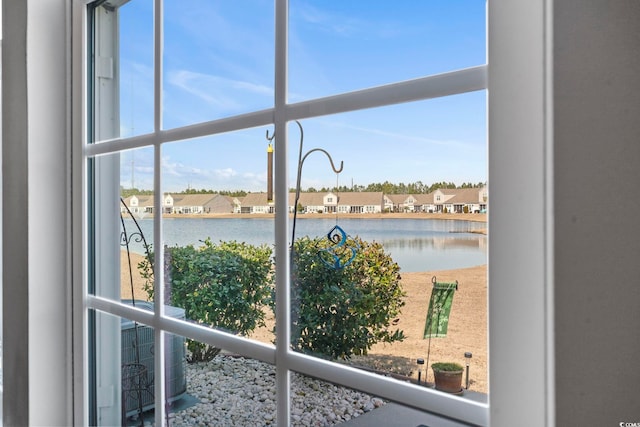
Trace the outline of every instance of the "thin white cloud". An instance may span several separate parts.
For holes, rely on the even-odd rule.
[[[266,187],[266,180],[265,173],[241,172],[231,167],[224,168],[210,169],[189,166],[185,166],[183,163],[170,161],[169,156],[164,156],[162,163],[164,181],[164,185],[167,191],[182,191],[187,188],[192,188],[214,190],[235,190],[258,191],[265,191]]]
[[[446,146],[459,145],[466,145],[459,141],[453,140],[446,140],[434,139],[420,136],[388,131],[371,127],[365,127],[352,125],[337,121],[323,121],[324,124],[333,128],[347,129],[353,131],[385,137],[392,141],[404,141]]]
[[[361,32],[360,27],[364,24],[356,19],[336,14],[332,14],[308,4],[301,4],[297,9],[300,17],[303,21],[310,24],[323,31],[339,35],[347,36]]]
[[[243,107],[243,103],[238,101],[247,96],[273,97],[273,89],[266,86],[246,81],[235,80],[223,77],[199,73],[186,70],[177,70],[168,74],[167,79],[168,83],[184,91],[201,99],[212,106],[226,110],[237,110]]]
[[[153,174],[153,167],[151,166],[136,166],[135,168],[135,172],[145,174]]]
[[[226,168],[222,169],[217,169],[213,171],[213,175],[218,179],[230,179],[235,177],[239,174],[234,169],[230,168]]]
[[[179,162],[170,162],[169,157],[167,156],[163,156],[161,164],[162,172],[163,175],[170,175],[176,177],[180,177],[184,176],[185,165]]]
[[[387,38],[394,37],[411,32],[416,32],[405,23],[391,21],[389,16],[385,16],[385,20],[375,20],[373,16],[368,16],[364,19],[340,13],[329,12],[325,9],[320,9],[307,3],[298,3],[294,9],[302,21],[310,25],[323,32],[342,37],[366,37],[367,39],[376,38]]]

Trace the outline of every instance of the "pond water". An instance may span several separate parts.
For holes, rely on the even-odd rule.
[[[460,220],[402,219],[320,218],[298,218],[296,225],[296,238],[303,236],[317,237],[325,235],[337,224],[350,236],[357,236],[366,241],[375,241],[380,243],[404,272],[456,269],[487,264],[487,236],[472,231],[487,228],[485,223]],[[163,229],[165,244],[169,246],[200,245],[203,240],[210,238],[213,242],[233,240],[246,242],[253,245],[274,243],[274,220],[266,218],[167,218],[164,222]],[[148,243],[153,243],[153,219],[143,219],[138,221]],[[124,222],[128,232],[134,229],[133,221],[129,219]],[[142,245],[133,245],[132,250],[142,254]]]

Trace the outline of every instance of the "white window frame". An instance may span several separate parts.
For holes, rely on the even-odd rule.
[[[86,335],[85,308],[92,307],[163,327],[170,331],[233,349],[240,348],[246,355],[332,381],[345,382],[335,374],[348,373],[352,387],[379,392],[379,379],[325,366],[304,356],[287,354],[287,350],[256,347],[250,352],[242,342],[208,330],[194,330],[153,313],[149,315],[76,292],[84,287],[82,226],[84,213],[77,195],[83,188],[81,155],[101,155],[110,149],[110,144],[100,144],[81,150],[87,124],[77,120],[83,116],[84,58],[83,42],[84,1],[76,0],[42,2],[27,0],[30,10],[3,6],[6,22],[28,22],[22,29],[32,36],[27,49],[10,38],[21,30],[10,26],[4,29],[11,62],[2,64],[13,73],[25,69],[30,92],[3,91],[4,104],[19,102],[29,113],[29,121],[23,126],[7,126],[13,116],[3,108],[3,140],[27,140],[27,149],[21,151],[3,144],[4,182],[22,182],[29,193],[40,185],[38,194],[63,195],[52,199],[52,208],[66,213],[66,201],[71,199],[72,227],[66,228],[68,219],[3,214],[5,248],[18,233],[56,221],[72,241],[74,322],[71,330],[65,313],[47,313],[56,321],[29,328],[29,323],[38,323],[37,307],[46,307],[51,293],[38,293],[37,280],[42,264],[29,265],[30,258],[42,253],[45,258],[69,267],[67,251],[60,251],[60,236],[39,235],[39,240],[28,246],[29,255],[3,253],[3,281],[15,299],[3,303],[4,325],[10,324],[14,330],[5,336],[4,348],[20,344],[18,336],[28,336],[30,342],[49,342],[52,335],[73,339],[74,364],[69,352],[61,355],[57,344],[47,355],[47,364],[66,367],[60,370],[73,375],[73,385],[60,394],[59,375],[38,375],[36,352],[29,351],[29,363],[4,357],[5,384],[19,385],[19,378],[29,378],[25,394],[22,389],[6,402],[3,418],[17,420],[20,413],[27,414],[31,424],[46,423],[86,425]],[[490,353],[490,415],[483,410],[481,424],[508,425],[515,419],[525,419],[532,425],[553,425],[553,386],[552,249],[553,236],[551,154],[551,1],[525,2],[489,1],[489,136],[489,166],[493,206],[489,218],[491,256],[489,261]],[[284,104],[284,50],[277,50],[276,112],[259,113],[215,122],[225,132],[250,123],[255,126],[275,122],[278,130],[289,120],[310,117],[316,100],[290,106]],[[72,193],[65,179],[51,179],[50,169],[19,168],[33,159],[33,155],[66,153],[69,132],[74,142]],[[331,113],[342,112],[345,100],[369,107],[380,96],[407,96],[381,88],[354,96],[333,96],[322,101]],[[52,113],[51,108],[36,108],[46,96],[59,97],[65,87],[73,105]],[[162,133],[120,143],[119,148],[133,148],[150,143],[161,145]],[[3,195],[4,206],[30,212],[5,184]],[[43,39],[42,35],[59,34],[60,27],[72,30],[71,42]],[[67,279],[48,275],[49,287],[66,294]],[[407,404],[427,410],[414,393],[407,393]],[[286,1],[276,0],[276,17],[286,17]],[[72,45],[74,60],[69,68],[66,55],[50,55],[52,47],[54,52],[70,51]],[[276,184],[285,187],[287,171],[283,167],[276,175]],[[276,221],[276,235],[287,235],[287,221]],[[456,399],[433,396],[433,401],[442,403],[446,411]],[[527,207],[517,203],[517,195],[525,192],[531,202]],[[276,36],[285,47],[287,32],[278,27]],[[288,371],[280,369],[279,387],[288,382]],[[48,138],[38,138],[31,134],[39,128],[47,130]],[[389,394],[404,395],[394,383],[389,383]],[[25,325],[10,322],[31,313]],[[32,60],[41,56],[49,62],[42,67]],[[281,151],[278,162],[286,163],[286,150]],[[65,11],[70,3],[73,7],[73,20]],[[25,284],[25,271],[30,274],[25,286],[19,288],[12,283]],[[279,210],[286,211],[286,200],[281,200]],[[287,313],[279,313],[281,322],[288,320]],[[279,411],[289,403],[279,399]],[[205,133],[213,125],[207,124],[202,129]],[[520,227],[524,217],[529,227]],[[520,382],[512,381],[516,371]],[[5,72],[8,81],[15,77]],[[406,87],[415,89],[410,81]]]
[[[154,194],[163,194],[161,156],[164,142],[188,139],[263,125],[275,125],[276,140],[274,188],[277,194],[288,194],[288,168],[276,165],[287,165],[288,149],[287,126],[290,122],[327,115],[442,97],[487,89],[487,78],[485,65],[292,104],[287,104],[288,60],[288,1],[276,0],[275,95],[273,108],[177,129],[163,130],[161,125],[162,109],[161,87],[162,75],[162,0],[156,0],[154,10],[155,29],[154,56],[154,130],[153,134],[119,139],[108,131],[95,132],[98,143],[85,142],[83,149],[85,159],[118,152],[124,148],[154,147]],[[288,197],[280,197],[275,200],[276,324],[279,345],[273,347],[185,322],[181,323],[164,316],[162,305],[158,304],[154,316],[123,305],[114,298],[86,294],[86,309],[101,311],[147,324],[155,330],[156,348],[161,348],[164,331],[194,339],[276,366],[277,424],[286,427],[291,423],[290,373],[294,371],[334,383],[340,384],[423,410],[473,424],[484,425],[488,423],[488,404],[440,393],[431,389],[410,384],[295,352],[289,345],[290,340],[289,237]],[[117,108],[117,82],[110,80],[114,92],[95,93],[94,109],[97,119],[118,128],[113,110]],[[120,384],[109,379],[118,363],[109,363],[107,355],[102,362],[98,361],[97,400],[102,402],[102,395],[111,393]],[[164,402],[164,351],[156,351],[155,402]],[[100,189],[94,215],[101,215],[100,204],[104,204],[105,216],[109,215],[108,205],[116,202],[110,196],[102,201],[103,187],[120,175],[108,178],[115,169],[108,169],[107,175],[97,177],[96,182]],[[154,234],[156,265],[163,265],[162,216],[154,220]],[[107,23],[103,27],[99,19],[96,26],[100,37],[109,37],[109,29],[114,32],[115,13],[100,13]],[[118,236],[111,228],[103,232],[98,227],[96,245],[108,251],[109,241],[102,243],[106,236]],[[165,418],[165,407],[156,404],[155,417],[159,426]],[[114,333],[98,321],[100,336],[112,337]],[[165,300],[161,286],[155,289],[156,300]],[[154,283],[163,283],[162,271],[157,269]],[[365,213],[374,212],[374,206],[364,205],[361,210]],[[97,174],[105,157],[95,160]],[[96,282],[114,283],[110,276]],[[100,51],[93,54],[105,63]],[[108,342],[107,348],[116,348],[115,343]],[[101,46],[110,45],[103,40],[96,44]],[[107,63],[117,63],[119,58],[112,58]],[[87,96],[87,106],[94,102]],[[88,210],[88,201],[84,201],[84,209]],[[105,96],[108,108],[102,106]],[[96,268],[96,274],[103,274],[101,269]],[[101,419],[111,420],[106,413]],[[101,89],[105,85],[96,83],[96,87]],[[91,190],[86,186],[83,195]],[[104,109],[108,115],[99,115]],[[114,274],[111,267],[107,273]]]
[[[84,146],[84,155],[89,157],[115,152],[124,148],[155,147],[155,192],[162,195],[160,159],[163,142],[209,135],[263,125],[274,124],[279,149],[276,153],[276,163],[287,165],[288,145],[286,128],[288,122],[325,115],[428,99],[484,89],[488,87],[487,65],[403,82],[291,104],[287,103],[287,59],[288,4],[286,0],[276,0],[275,103],[271,109],[168,131],[161,130],[161,67],[162,43],[155,44],[155,131],[151,135],[126,138]],[[469,401],[462,401],[454,397],[316,359],[293,351],[288,346],[279,346],[275,349],[215,331],[173,321],[164,317],[162,305],[157,305],[156,314],[140,313],[107,299],[86,295],[86,308],[99,310],[145,323],[156,329],[156,342],[161,342],[165,332],[186,336],[276,365],[278,425],[290,425],[290,372],[294,371],[364,391],[417,408],[469,423],[484,425],[489,423],[489,409],[487,405]],[[288,292],[289,270],[287,238],[289,234],[288,215],[277,215],[275,220],[276,264],[277,325],[281,343],[289,343],[290,324]],[[288,187],[288,170],[284,168],[276,168],[274,187],[286,194]],[[156,17],[155,38],[160,41],[162,16],[162,1],[155,0]],[[163,378],[156,378],[156,401],[164,401]],[[156,372],[162,375],[164,362],[163,351],[156,351]],[[276,212],[288,212],[288,198],[276,199]],[[156,221],[154,241],[160,242],[162,237],[162,221]],[[156,408],[156,423],[161,424],[164,417],[164,408]],[[163,259],[161,244],[155,254],[158,261]],[[158,272],[157,282],[162,283],[162,273]],[[490,227],[495,222],[490,218]],[[492,253],[493,260],[498,258]]]

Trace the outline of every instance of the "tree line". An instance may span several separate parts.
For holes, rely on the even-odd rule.
[[[324,193],[329,192],[381,192],[385,194],[427,194],[439,189],[451,189],[480,188],[486,184],[485,182],[471,183],[463,183],[459,186],[452,182],[441,181],[427,185],[420,181],[406,184],[401,182],[397,184],[386,181],[382,183],[371,183],[366,186],[362,185],[327,187],[323,187],[319,189],[312,187],[300,190],[304,192],[320,192]],[[198,189],[188,188],[180,192],[176,192],[173,194],[219,194],[234,197],[245,197],[249,192],[242,190],[222,190],[218,191],[210,189]],[[124,198],[134,195],[152,195],[154,190],[149,190],[133,188],[126,189],[121,187],[121,194]],[[295,188],[291,188],[289,192],[295,192]]]

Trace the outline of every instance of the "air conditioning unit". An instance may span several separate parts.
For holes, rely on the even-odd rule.
[[[153,329],[145,325],[139,324],[127,319],[121,319],[121,353],[123,373],[122,382],[122,404],[127,418],[128,417],[154,408],[154,360],[155,344]],[[186,353],[185,338],[171,334],[166,334],[165,343],[165,392],[168,403],[173,402],[183,397],[186,393]],[[185,319],[185,310],[181,308],[165,305],[165,315],[179,319]],[[152,302],[136,300],[135,307],[153,311],[154,307]],[[133,305],[132,300],[124,300],[121,302]]]

